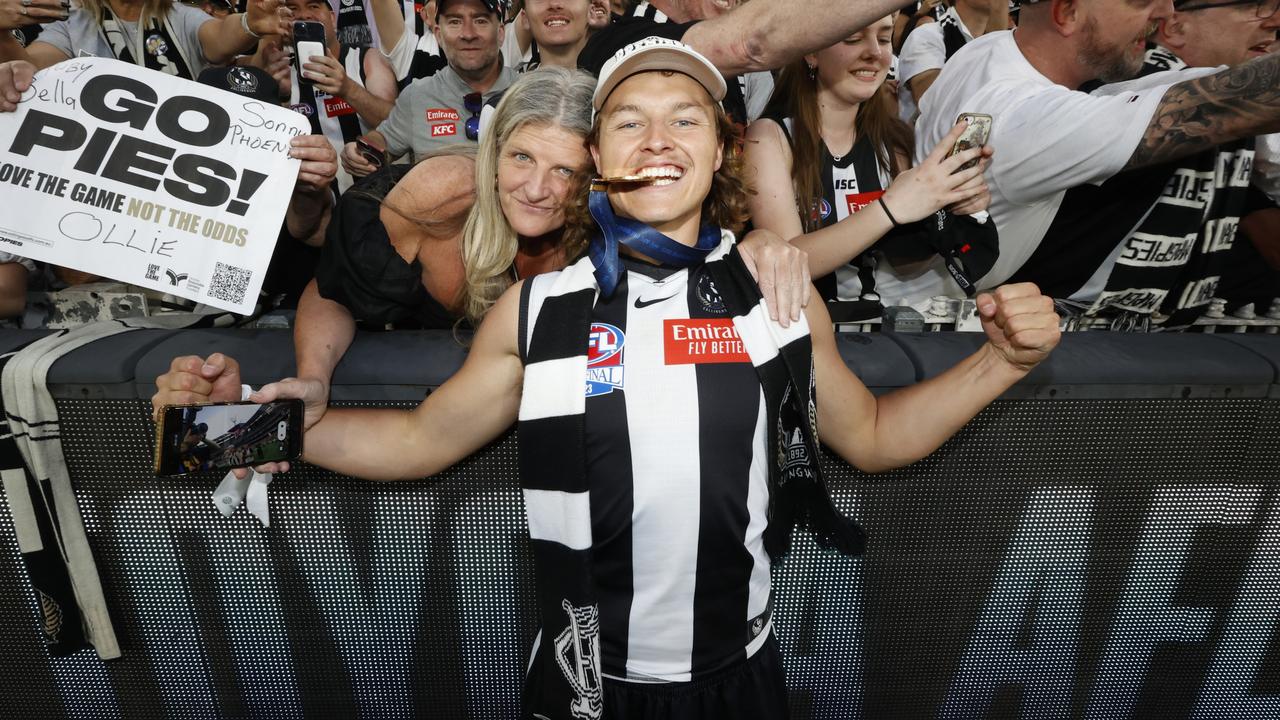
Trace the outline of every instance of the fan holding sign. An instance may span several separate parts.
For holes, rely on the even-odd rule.
[[[0,181],[7,186],[0,199],[0,246],[7,252],[116,279],[244,314],[252,312],[291,194],[266,189],[268,179],[299,177],[299,155],[308,156],[294,139],[308,135],[306,119],[288,109],[111,60],[81,57],[38,72],[25,87],[27,66],[0,64],[0,111],[0,135]]]

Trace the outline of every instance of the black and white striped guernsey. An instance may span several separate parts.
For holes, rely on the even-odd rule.
[[[599,611],[600,659],[604,676],[639,681],[690,681],[748,658],[764,643],[771,629],[770,561],[762,540],[770,502],[766,410],[761,384],[704,264],[691,269],[664,268],[624,259],[627,271],[613,297],[599,300],[592,311],[588,351],[584,438],[592,533],[591,567]],[[555,276],[541,276],[526,283],[521,309],[522,344],[526,347]]]

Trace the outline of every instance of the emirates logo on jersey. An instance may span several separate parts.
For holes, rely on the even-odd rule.
[[[850,216],[873,203],[879,198],[884,195],[884,191],[872,191],[870,192],[846,194],[847,211]]]
[[[346,101],[341,97],[331,96],[324,99],[324,105],[327,117],[337,117],[352,114],[356,112],[354,108]]]
[[[731,318],[703,318],[699,319],[664,319],[664,359],[666,365],[751,362]]]

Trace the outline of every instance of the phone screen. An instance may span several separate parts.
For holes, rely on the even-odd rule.
[[[220,470],[295,459],[301,455],[303,406],[301,400],[283,400],[265,404],[247,403],[228,403],[166,407],[158,433],[155,471],[159,475],[179,475],[196,472]]]

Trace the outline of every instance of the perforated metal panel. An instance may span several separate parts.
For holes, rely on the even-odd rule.
[[[840,507],[861,519],[872,535],[868,555],[853,561],[819,552],[805,536],[775,569],[776,617],[796,718],[1039,717],[1280,718],[1280,509],[1274,499],[1280,465],[1280,402],[1273,400],[1002,401],[983,413],[940,452],[905,470],[871,477],[828,458],[828,474]],[[271,528],[265,529],[243,511],[223,519],[209,499],[217,478],[157,479],[151,476],[148,406],[134,401],[62,401],[66,453],[125,657],[105,664],[90,652],[50,661],[40,644],[37,613],[5,504],[0,503],[0,696],[5,717],[350,717],[515,718],[525,657],[536,629],[531,572],[511,436],[435,480],[377,486],[303,466],[272,484]]]

